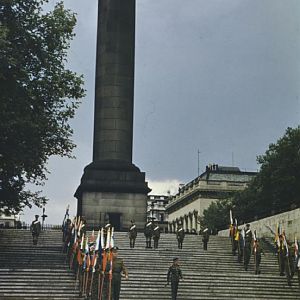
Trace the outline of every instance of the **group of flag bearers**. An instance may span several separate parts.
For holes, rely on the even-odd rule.
[[[257,235],[256,231],[252,232],[250,228],[250,224],[246,224],[243,229],[239,229],[237,219],[233,220],[231,209],[230,212],[230,218],[229,235],[231,240],[232,250],[232,254],[238,256],[238,262],[244,264],[245,271],[247,271],[252,253],[254,258],[255,274],[260,274],[261,272],[260,268],[261,258],[264,253]],[[278,262],[279,272],[279,276],[286,276],[288,285],[291,285],[291,281],[296,271],[298,275],[299,286],[300,288],[300,258],[299,245],[296,236],[292,245],[289,244],[286,237],[285,232],[282,227],[278,225],[275,233],[270,227],[266,227],[274,234],[274,240]]]
[[[70,267],[74,272],[76,280],[75,286],[79,285],[79,292],[81,296],[85,296],[87,299],[100,300],[105,300],[109,299],[118,300],[120,293],[122,274],[128,280],[128,272],[124,264],[123,260],[118,257],[118,249],[114,244],[114,228],[108,223],[96,233],[94,231],[88,236],[86,229],[86,221],[79,216],[72,220],[68,219],[64,222],[63,231],[63,239],[64,243],[63,250],[67,256],[67,261]]]

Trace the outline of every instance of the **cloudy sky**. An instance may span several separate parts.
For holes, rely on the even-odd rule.
[[[264,153],[269,145],[283,135],[288,126],[294,127],[299,124],[300,110],[300,0],[137,0],[134,130],[133,161],[145,174],[153,193],[176,192],[179,183],[186,183],[195,178],[198,172],[198,148],[200,152],[200,172],[210,163],[239,167],[243,170],[257,170],[256,156]],[[76,199],[72,196],[79,184],[84,168],[92,159],[93,118],[97,12],[97,0],[65,0],[65,5],[77,13],[76,35],[69,52],[68,66],[73,70],[84,75],[87,94],[72,124],[74,131],[74,141],[78,145],[74,153],[77,159],[53,158],[49,161],[50,176],[43,189],[44,193],[50,200],[46,207],[49,224],[61,223],[66,205],[71,204],[71,215],[76,213]],[[25,210],[22,220],[29,221],[37,210]],[[54,6],[56,0],[49,0],[50,8]]]

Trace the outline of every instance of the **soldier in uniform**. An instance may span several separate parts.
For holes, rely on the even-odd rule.
[[[261,273],[260,268],[261,258],[261,254],[264,253],[262,248],[260,244],[258,239],[255,239],[253,243],[253,251],[255,266],[255,274],[257,275]]]
[[[247,224],[245,229],[244,246],[244,267],[246,271],[248,270],[248,266],[250,261],[251,253],[252,241],[253,237],[252,232],[250,229],[250,224]]]
[[[153,234],[154,248],[157,249],[158,247],[158,242],[160,238],[160,228],[157,223],[156,225],[155,223],[155,226],[153,230]]]
[[[238,229],[235,237],[235,242],[237,243],[238,257],[238,261],[240,264],[243,260],[244,248],[244,238],[241,232],[241,229]]]
[[[179,228],[177,230],[176,235],[178,243],[178,248],[181,249],[182,249],[183,242],[185,234],[184,229],[183,230],[182,225],[179,225]]]
[[[39,220],[38,221],[39,215],[35,215],[35,219],[32,223],[30,227],[31,233],[32,233],[33,241],[33,245],[37,245],[39,234],[40,236],[41,228],[41,224]]]
[[[203,249],[204,250],[206,251],[207,250],[207,246],[209,241],[209,232],[208,228],[205,228],[203,231],[202,235]]]
[[[153,234],[153,226],[152,221],[148,221],[145,225],[144,230],[144,234],[146,238],[146,248],[152,248],[151,245],[151,241]]]
[[[167,275],[167,285],[171,282],[171,290],[172,300],[176,300],[177,299],[177,295],[178,287],[180,279],[183,279],[181,270],[179,266],[179,260],[177,257],[173,259],[173,264],[169,267]]]
[[[130,248],[134,248],[135,244],[135,242],[137,235],[137,229],[134,221],[132,219],[131,221],[131,226],[129,227],[129,231],[128,233],[130,241]]]
[[[114,247],[111,249],[112,259],[112,270],[111,295],[111,299],[108,298],[109,282],[109,272],[110,264],[108,263],[107,262],[105,274],[104,285],[102,293],[102,299],[105,300],[119,300],[120,295],[121,283],[121,278],[123,273],[125,275],[125,279],[128,280],[128,273],[127,269],[124,264],[123,259],[119,258],[118,255],[118,247]]]

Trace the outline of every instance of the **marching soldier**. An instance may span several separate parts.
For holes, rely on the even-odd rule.
[[[261,254],[264,254],[263,249],[262,249],[258,239],[257,239],[253,241],[253,251],[255,266],[255,274],[257,275],[261,273],[260,268],[261,258]]]
[[[205,250],[207,250],[207,246],[209,241],[209,232],[208,228],[205,228],[203,231],[202,238],[203,246],[203,250],[207,251]]]
[[[235,223],[234,224],[232,219],[229,230],[230,241],[231,239],[232,253],[234,257],[236,254],[237,248],[237,244],[235,238],[237,231],[237,227]]]
[[[238,229],[235,237],[235,242],[237,243],[238,257],[238,262],[241,263],[243,259],[244,247],[244,238],[241,232],[241,229]]]
[[[118,247],[114,247],[111,249],[112,259],[112,263],[111,294],[111,298],[109,299],[108,295],[109,291],[109,272],[110,264],[108,263],[107,262],[104,281],[104,285],[102,293],[102,300],[112,300],[119,300],[121,287],[121,278],[123,273],[125,275],[125,279],[128,280],[128,273],[127,269],[124,264],[123,259],[119,258],[118,255]]]
[[[129,231],[128,233],[130,241],[130,248],[134,248],[135,244],[135,242],[137,235],[137,231],[135,223],[132,219],[131,221],[131,226],[129,227]]]
[[[72,230],[73,228],[72,223],[70,219],[68,219],[67,218],[66,223],[63,229],[64,230],[63,235],[63,243],[64,241],[63,248],[63,253],[67,253],[68,248],[72,238]]]
[[[157,249],[158,247],[158,242],[160,238],[160,228],[157,223],[155,227],[154,226],[153,234],[154,248]]]
[[[41,224],[39,220],[38,221],[39,215],[35,215],[35,219],[32,223],[30,227],[31,233],[32,233],[33,241],[33,245],[37,245],[38,241],[38,238],[40,234],[41,230]]]
[[[172,300],[176,300],[177,299],[177,295],[178,287],[180,279],[183,279],[181,270],[179,266],[179,260],[177,257],[173,259],[173,264],[169,267],[167,275],[167,285],[171,282],[171,290]]]
[[[151,241],[153,234],[153,226],[152,221],[148,221],[145,225],[144,230],[144,234],[146,238],[146,248],[152,248],[151,245]]]
[[[247,224],[246,227],[245,231],[244,244],[244,267],[246,272],[248,270],[248,266],[250,261],[251,253],[252,241],[253,237],[252,232],[250,229],[250,224]]]
[[[182,249],[183,242],[185,235],[184,228],[183,230],[182,225],[179,225],[179,228],[177,230],[176,235],[178,243],[178,248],[181,249]]]

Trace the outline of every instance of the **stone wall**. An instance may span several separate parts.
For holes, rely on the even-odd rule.
[[[295,234],[299,241],[300,237],[300,209],[296,209],[291,211],[290,211],[269,217],[255,221],[250,223],[252,231],[256,230],[258,237],[271,237],[275,236],[273,235],[268,227],[269,227],[275,232],[278,224],[280,224],[287,236],[288,240],[293,241]],[[229,230],[223,230],[218,232],[218,235],[223,236],[229,236]]]

